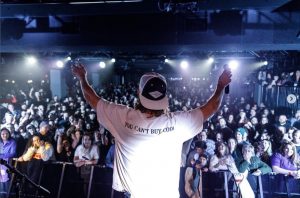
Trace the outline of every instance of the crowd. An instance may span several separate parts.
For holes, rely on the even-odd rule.
[[[219,111],[205,123],[203,130],[194,138],[183,144],[181,166],[185,180],[184,189],[181,196],[199,197],[199,175],[203,172],[217,172],[221,170],[229,170],[239,184],[240,192],[249,195],[253,195],[251,177],[273,172],[286,175],[296,179],[300,179],[300,108],[294,110],[295,113],[291,116],[287,114],[278,114],[276,109],[271,109],[265,104],[256,104],[253,99],[246,96],[238,98],[228,94],[224,99]],[[56,161],[71,162],[84,173],[89,165],[96,164],[107,167],[113,168],[114,150],[114,139],[109,132],[98,123],[95,111],[89,107],[82,97],[78,84],[73,85],[76,90],[73,94],[63,98],[51,95],[48,82],[44,82],[42,86],[36,86],[26,90],[11,90],[6,92],[5,97],[1,99],[1,121],[0,158],[8,162],[15,157],[16,161],[27,163],[25,171],[34,182],[38,181],[40,171],[44,163],[48,161]],[[209,81],[202,82],[192,81],[187,82],[179,81],[168,81],[169,105],[170,111],[187,111],[192,108],[199,106],[211,95],[213,86]],[[137,101],[137,83],[130,82],[126,84],[118,85],[109,84],[98,90],[98,94],[109,101],[134,107]],[[268,86],[279,85],[300,85],[300,71],[298,70],[293,73],[288,73],[279,77],[274,75],[274,79],[263,72],[259,73],[258,82]],[[2,191],[7,191],[10,177],[4,165],[0,165],[1,172],[0,177],[0,183]]]
[[[258,78],[257,76],[258,81],[261,85],[266,86],[269,88],[271,88],[275,86],[300,86],[300,70],[293,71],[289,72],[281,72],[280,74],[276,73],[272,74],[272,72],[268,72],[267,70],[260,70],[258,73]]]

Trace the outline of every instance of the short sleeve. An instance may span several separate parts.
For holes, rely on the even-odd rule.
[[[280,166],[281,162],[281,155],[279,153],[276,153],[272,156],[271,161],[271,165],[273,166],[275,166],[282,167]]]
[[[176,112],[175,115],[177,116],[178,124],[181,128],[182,134],[184,139],[187,140],[194,137],[196,135],[203,130],[203,114],[199,107],[186,112]]]

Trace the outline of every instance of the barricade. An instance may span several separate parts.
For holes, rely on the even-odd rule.
[[[97,165],[93,166],[84,166],[80,168],[75,167],[72,163],[62,162],[45,163],[40,175],[39,185],[43,186],[51,192],[51,196],[48,196],[37,193],[23,195],[22,197],[40,197],[63,198],[110,198],[112,189],[112,169]],[[271,173],[269,174],[257,177],[251,175],[248,180],[254,190],[256,197],[264,198],[283,197],[300,197],[300,179],[296,180],[291,177],[288,177],[283,175]],[[199,193],[205,198],[218,197],[226,197],[224,198],[238,197],[238,191],[230,172],[226,171],[222,171],[215,173],[209,172],[201,174],[202,192]],[[9,197],[15,197],[16,193],[15,181],[15,177],[12,177]],[[15,162],[15,167],[24,172],[26,168],[26,163],[19,163]],[[184,181],[179,183],[184,185]],[[26,193],[26,189],[22,192]]]

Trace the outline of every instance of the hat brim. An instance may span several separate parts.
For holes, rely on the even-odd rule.
[[[155,101],[153,100],[148,99],[141,95],[143,94],[139,93],[139,98],[142,105],[146,108],[152,110],[164,110],[168,108],[168,99],[167,94],[163,99]]]

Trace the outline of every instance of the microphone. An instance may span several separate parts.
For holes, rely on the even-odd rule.
[[[229,86],[228,84],[225,88],[225,94],[229,94]],[[225,70],[229,69],[229,65],[227,64],[224,65],[224,70]]]

